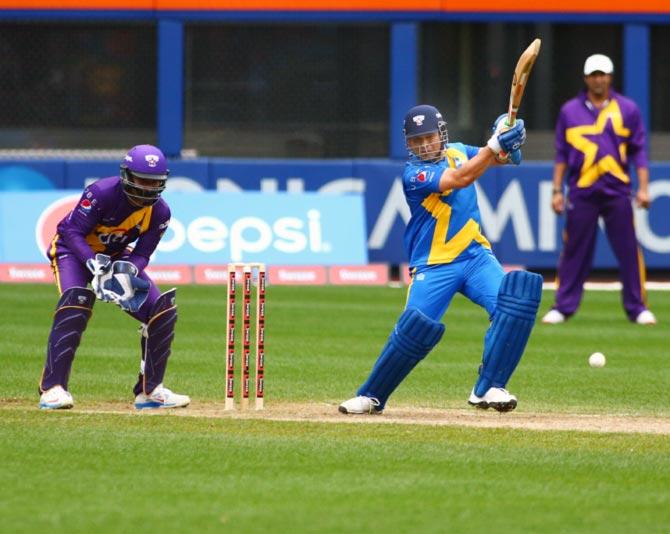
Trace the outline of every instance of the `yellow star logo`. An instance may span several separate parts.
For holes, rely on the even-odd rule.
[[[607,126],[607,122],[611,121],[615,133],[620,137],[626,138],[630,137],[630,130],[624,127],[621,111],[616,100],[612,99],[609,104],[601,110],[594,124],[574,127],[566,129],[566,141],[584,154],[584,161],[580,173],[580,177],[577,183],[577,187],[582,188],[589,187],[598,180],[600,176],[609,173],[627,184],[631,180],[619,163],[612,155],[608,155],[596,161],[598,149],[598,144],[584,137],[589,135],[593,136],[602,134]],[[619,154],[622,162],[626,163],[626,156],[627,142],[619,143]]]

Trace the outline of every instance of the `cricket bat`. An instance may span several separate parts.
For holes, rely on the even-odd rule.
[[[512,80],[508,112],[507,123],[510,127],[515,124],[517,115],[530,73],[540,52],[541,44],[541,39],[535,39],[521,55],[517,63]]]

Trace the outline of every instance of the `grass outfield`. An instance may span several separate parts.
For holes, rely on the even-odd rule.
[[[391,399],[387,415],[337,423],[336,404],[351,395],[366,375],[403,305],[404,291],[390,288],[268,287],[266,402],[270,414],[283,407],[316,406],[334,417],[328,420],[278,421],[267,418],[199,417],[197,408],[155,417],[132,412],[130,391],[138,368],[139,342],[135,322],[113,306],[98,303],[75,361],[70,384],[76,408],[51,414],[38,410],[36,389],[56,295],[52,286],[0,285],[0,451],[0,522],[5,532],[36,531],[56,527],[72,532],[150,530],[181,531],[414,531],[472,532],[486,530],[517,532],[665,532],[670,519],[670,433],[634,433],[534,430],[523,428],[475,428],[408,421],[381,424],[397,411],[418,407],[433,414],[456,414],[464,421],[522,421],[531,417],[597,414],[597,421],[616,416],[662,421],[670,419],[667,393],[670,389],[670,293],[651,292],[649,301],[661,324],[644,328],[626,321],[616,292],[588,292],[579,315],[562,326],[538,325],[510,388],[519,398],[519,409],[506,415],[468,410],[465,401],[474,382],[487,323],[484,311],[457,297],[446,318],[447,330],[441,344],[412,374]],[[218,407],[223,399],[225,288],[185,287],[178,290],[179,322],[165,385],[193,397],[195,407]],[[589,369],[586,358],[594,351],[604,352],[609,360],[603,369]],[[553,296],[546,292],[540,313],[547,311]]]

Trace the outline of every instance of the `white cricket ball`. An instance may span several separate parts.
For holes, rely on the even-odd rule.
[[[600,368],[604,367],[606,363],[606,359],[604,354],[600,352],[596,352],[591,354],[588,360],[589,364],[592,368]]]

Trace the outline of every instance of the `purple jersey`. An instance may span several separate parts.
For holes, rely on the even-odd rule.
[[[166,202],[161,198],[152,206],[139,207],[131,204],[123,190],[120,176],[100,179],[85,189],[77,205],[68,215],[59,222],[56,234],[46,255],[51,259],[62,254],[72,254],[83,263],[93,258],[97,252],[109,255],[114,259],[120,257],[129,245],[136,241],[134,248],[127,259],[136,265],[140,271],[144,269],[169,224],[170,210]]]
[[[636,168],[647,167],[645,131],[637,105],[631,100],[610,89],[610,98],[601,109],[597,109],[588,98],[585,89],[576,97],[565,103],[561,109],[556,128],[556,163],[567,163],[567,181],[571,194],[581,190],[596,191],[611,195],[630,195],[629,165],[631,161]]]

